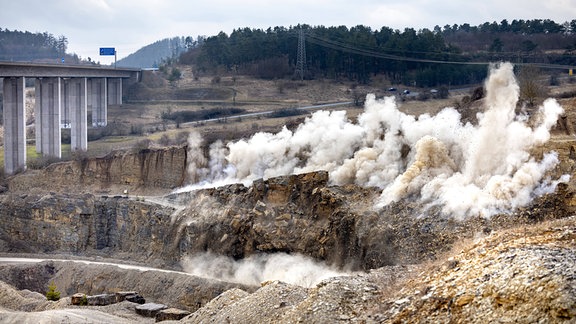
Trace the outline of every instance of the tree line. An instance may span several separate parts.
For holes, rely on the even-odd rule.
[[[56,36],[47,32],[32,33],[27,31],[23,31],[4,29],[0,28],[0,60],[7,61],[32,61],[52,59],[59,60],[62,58],[72,58],[72,62],[77,62],[79,58],[75,55],[70,55],[66,54],[68,46],[68,40],[64,35]]]
[[[433,30],[407,28],[401,31],[385,27],[376,30],[360,25],[349,28],[345,26],[331,27],[303,25],[262,29],[241,28],[233,30],[230,36],[221,31],[218,35],[205,38],[201,44],[190,49],[179,57],[182,64],[194,64],[198,73],[217,73],[221,71],[246,74],[269,79],[293,77],[298,58],[298,38],[302,29],[305,40],[305,69],[307,78],[345,79],[367,84],[376,75],[384,75],[394,84],[424,86],[455,85],[481,82],[486,76],[486,65],[477,63],[506,60],[518,63],[537,63],[573,65],[576,61],[572,54],[576,47],[576,20],[559,24],[547,19],[505,21],[482,24],[478,26],[458,25],[435,26]]]

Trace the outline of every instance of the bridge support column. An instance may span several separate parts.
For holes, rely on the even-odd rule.
[[[61,119],[60,123],[60,127],[66,129],[71,128],[71,113],[73,108],[71,105],[71,101],[69,100],[70,96],[71,86],[71,79],[65,78],[67,79],[61,78],[61,111],[60,115]]]
[[[93,127],[103,127],[107,125],[107,78],[94,78],[90,80],[90,99],[92,110],[92,123]]]
[[[41,79],[36,79],[35,89],[36,101],[35,111],[36,133],[36,148],[45,156],[61,157],[61,132],[60,128],[61,92],[61,78],[43,78]]]
[[[69,88],[67,100],[69,104],[70,109],[71,127],[71,151],[87,151],[87,83],[87,78],[74,78],[69,81]]]
[[[12,174],[19,170],[25,170],[26,166],[26,140],[25,117],[25,77],[18,77],[16,78],[3,78],[3,108],[4,142],[4,169],[7,174]]]
[[[108,104],[115,105],[121,105],[122,103],[122,79],[120,78],[108,78],[107,83],[108,81]]]

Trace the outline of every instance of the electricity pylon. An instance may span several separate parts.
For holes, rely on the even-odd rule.
[[[305,41],[304,30],[300,27],[299,33],[298,42],[296,70],[295,72],[295,76],[300,78],[300,80],[303,80],[304,78],[306,67],[306,58]]]

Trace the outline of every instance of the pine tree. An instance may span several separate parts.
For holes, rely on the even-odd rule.
[[[46,296],[47,300],[54,301],[58,301],[60,298],[60,293],[57,289],[56,291],[56,286],[53,281],[52,281],[48,287],[48,292],[47,290]]]

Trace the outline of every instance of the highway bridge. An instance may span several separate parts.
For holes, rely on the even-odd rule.
[[[91,114],[91,126],[102,127],[107,125],[107,106],[122,104],[123,82],[139,82],[141,78],[141,69],[106,67],[90,65],[45,64],[12,62],[0,62],[0,75],[3,85],[4,164],[5,171],[8,175],[26,168],[26,138],[25,97],[26,79],[34,79],[35,95],[35,128],[36,150],[46,156],[61,157],[61,128],[71,128],[71,151],[87,151],[88,112]]]

